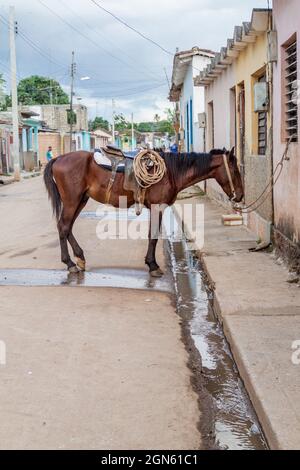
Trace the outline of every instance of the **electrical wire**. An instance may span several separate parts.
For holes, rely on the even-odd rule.
[[[111,41],[109,40],[105,34],[101,34],[98,30],[94,29],[90,24],[83,20],[82,16],[81,16],[77,13],[68,5],[66,5],[64,1],[60,0],[60,4],[61,4],[68,10],[73,13],[74,16],[80,19],[83,25],[84,25],[91,30],[96,34],[102,39],[104,38],[111,43],[113,47],[117,47],[117,48],[121,53],[126,55],[130,60],[135,62],[136,64],[136,59],[135,59],[128,55],[125,51],[121,49],[117,46]],[[149,69],[143,65],[142,65],[138,67],[140,67],[145,68],[143,69],[147,71],[148,77],[149,75],[153,79],[154,75],[153,76],[153,71]],[[141,72],[140,68],[138,68],[127,63],[128,66],[139,72]],[[111,53],[104,48],[103,48],[108,54]],[[155,77],[154,79],[157,80]]]
[[[34,50],[45,59],[60,67],[62,67],[62,63],[59,63],[51,58],[46,52],[42,49],[32,40],[18,27],[18,36],[25,42]],[[0,20],[9,30],[10,26],[9,23],[4,16],[0,14]]]
[[[99,4],[98,2],[94,0],[89,0],[100,9],[104,11],[126,27],[134,32],[143,38],[157,47],[161,49],[161,50],[169,55],[173,56],[174,54],[170,51],[166,49],[158,43],[145,35],[135,28],[127,23],[119,17]]]
[[[103,52],[103,51],[108,54],[108,55],[121,63],[126,66],[131,68],[133,67],[117,56],[108,51],[93,40],[88,36],[82,32],[77,28],[53,10],[46,4],[41,0],[37,1],[45,8],[58,18],[70,28],[75,32],[81,36],[92,44],[97,48]]]

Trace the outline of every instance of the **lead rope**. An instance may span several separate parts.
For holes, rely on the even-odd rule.
[[[233,208],[238,212],[246,214],[252,213],[262,206],[271,192],[278,180],[281,175],[283,169],[284,161],[289,161],[288,153],[289,147],[292,141],[296,137],[293,134],[289,139],[286,144],[285,150],[283,154],[281,159],[276,166],[267,185],[263,191],[256,200],[246,206],[242,207],[238,206],[238,204],[233,204]],[[265,195],[262,201],[259,200]],[[277,170],[279,170],[279,172],[276,177]]]
[[[235,190],[231,174],[228,163],[226,154],[223,154],[223,159],[227,175],[229,182],[230,188],[233,195],[233,198],[237,197],[236,196]]]

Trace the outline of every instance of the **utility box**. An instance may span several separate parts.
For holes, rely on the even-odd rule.
[[[200,113],[198,114],[198,118],[199,128],[206,128],[206,113],[204,112],[205,113]]]
[[[269,100],[268,87],[268,83],[266,82],[258,82],[254,84],[254,111],[257,112],[267,112],[269,109]]]
[[[271,63],[279,61],[278,60],[278,40],[277,31],[271,30],[272,31],[268,31],[268,62],[272,62]]]

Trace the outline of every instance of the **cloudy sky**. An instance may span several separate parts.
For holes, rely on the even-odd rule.
[[[18,79],[34,74],[45,75],[60,81],[66,91],[69,92],[71,54],[74,49],[77,66],[76,87],[76,98],[82,98],[82,102],[88,106],[91,118],[97,113],[110,121],[112,109],[112,98],[115,98],[116,112],[122,112],[127,118],[133,111],[136,121],[151,120],[156,113],[162,116],[165,108],[169,106],[167,99],[168,89],[166,75],[171,76],[173,58],[171,54],[178,48],[184,50],[196,46],[216,50],[225,45],[228,37],[232,37],[234,25],[250,20],[253,7],[267,7],[267,0],[187,0],[183,1],[163,0],[92,0],[1,0],[0,11],[0,71],[6,80],[9,90],[9,56],[7,23],[9,5],[14,4],[19,28],[17,46]],[[166,52],[144,39],[103,10],[99,6],[103,7],[160,45]],[[89,76],[90,80],[83,81],[79,78]]]

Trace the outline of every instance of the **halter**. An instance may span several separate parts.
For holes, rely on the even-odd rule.
[[[232,178],[230,170],[227,159],[227,155],[225,154],[223,154],[223,159],[227,175],[228,178],[231,191],[231,192],[233,196],[231,200],[233,202],[235,201],[236,195],[236,194]]]

